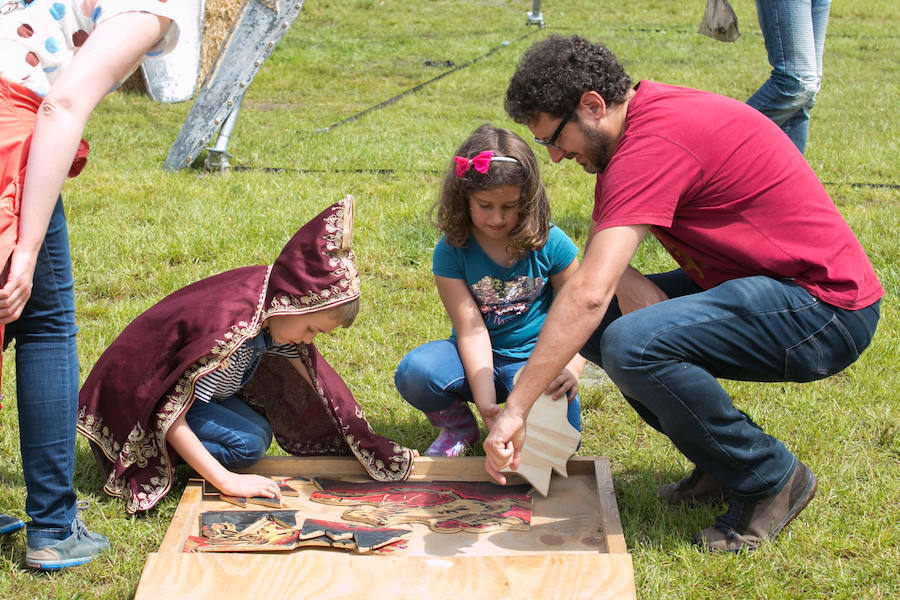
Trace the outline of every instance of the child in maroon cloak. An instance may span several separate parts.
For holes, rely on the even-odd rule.
[[[261,476],[232,472],[253,464],[265,454],[273,434],[282,448],[293,455],[354,455],[372,478],[381,481],[406,480],[412,468],[412,451],[373,433],[347,386],[310,343],[315,334],[350,324],[357,313],[360,282],[350,249],[353,203],[350,196],[323,211],[294,235],[271,267],[255,266],[232,270],[200,281],[175,292],[136,318],[100,357],[80,392],[77,429],[90,440],[96,459],[107,478],[104,489],[109,495],[125,497],[129,513],[148,510],[171,489],[177,454],[219,490],[229,495],[279,497],[276,482]]]

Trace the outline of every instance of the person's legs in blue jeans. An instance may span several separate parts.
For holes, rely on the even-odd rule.
[[[812,108],[821,83],[824,46],[831,0],[756,0],[758,20],[765,42],[769,62],[772,67],[769,79],[748,99],[748,104],[767,116],[782,128],[801,153],[805,151],[809,125],[809,112]]]
[[[36,264],[31,295],[20,318],[7,326],[8,341],[15,340],[16,362],[16,387],[23,469],[27,491],[26,510],[31,520],[27,525],[29,536],[43,536],[60,539],[68,536],[70,526],[76,515],[76,498],[72,483],[74,469],[75,429],[79,381],[73,285],[67,231],[61,198],[56,206]]]
[[[402,358],[394,374],[395,386],[400,394],[409,404],[426,413],[445,410],[458,400],[473,401],[472,396],[458,352],[456,344],[449,340],[436,340],[415,348]]]
[[[604,368],[625,396],[653,416],[655,426],[670,438],[678,449],[701,469],[713,475],[739,498],[752,501],[767,497],[779,491],[793,471],[797,460],[778,440],[768,435],[734,404],[715,378],[756,381],[808,381],[829,376],[854,362],[871,340],[878,318],[878,305],[859,311],[844,311],[819,301],[794,283],[762,277],[752,277],[729,281],[710,290],[673,299],[624,316],[611,323],[602,335],[600,351]]]
[[[439,429],[439,435],[424,452],[428,456],[457,456],[463,453],[467,446],[477,441],[480,434],[477,422],[467,404],[474,401],[455,342],[448,340],[437,340],[425,344],[413,350],[402,359],[395,372],[394,379],[397,390],[408,403],[424,412],[430,423]]]
[[[25,509],[31,520],[27,525],[27,546],[26,564],[43,568],[60,568],[89,561],[91,556],[109,547],[104,537],[86,531],[77,519],[76,497],[73,485],[76,420],[79,380],[72,270],[64,208],[60,197],[55,207],[36,264],[31,295],[20,318],[7,326],[7,339],[15,340],[16,360],[16,387],[22,461],[27,493]],[[58,541],[74,537],[61,555],[48,549],[46,562],[32,562],[32,551],[55,545]]]
[[[194,401],[185,416],[185,421],[211,455],[225,467],[229,469],[243,469],[255,464],[264,456],[271,443],[272,435],[271,425],[265,417],[255,411],[236,395],[223,400],[210,402]]]
[[[703,291],[680,269],[667,272],[647,275],[650,280],[664,291],[670,299]],[[613,297],[603,319],[579,353],[587,359],[603,369],[604,365],[601,350],[601,341],[607,327],[622,315],[618,305],[617,299]],[[626,395],[625,399],[645,422],[656,430],[663,432],[656,416],[640,403]]]
[[[454,443],[471,438],[473,424],[477,435],[477,424],[466,405],[474,401],[455,342],[448,340],[439,340],[428,343],[413,350],[402,359],[395,373],[394,380],[399,393],[408,403],[424,412],[434,426],[449,430],[455,428],[463,430],[463,434],[447,441]],[[512,388],[515,374],[524,366],[526,359],[509,358],[493,354],[493,369],[497,403],[505,402]],[[577,396],[568,405],[568,421],[577,429],[581,431],[580,402]],[[453,447],[454,451],[464,449],[464,444],[460,447]]]

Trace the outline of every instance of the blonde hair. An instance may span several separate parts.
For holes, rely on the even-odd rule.
[[[517,261],[529,251],[541,248],[547,241],[550,217],[550,206],[540,176],[537,161],[531,149],[523,139],[510,130],[495,127],[487,123],[478,127],[457,150],[454,155],[470,159],[484,151],[493,151],[494,155],[514,158],[516,162],[491,161],[487,173],[481,173],[473,168],[468,169],[463,176],[457,176],[453,159],[444,176],[438,199],[431,209],[431,218],[434,225],[443,232],[449,245],[457,247],[464,247],[471,233],[472,222],[469,212],[469,199],[472,194],[484,190],[491,190],[507,185],[520,186],[521,192],[518,208],[519,222],[509,235],[508,251]]]
[[[335,315],[335,321],[339,322],[340,326],[346,328],[350,327],[354,321],[358,313],[360,305],[360,301],[359,296],[350,301],[327,311]]]

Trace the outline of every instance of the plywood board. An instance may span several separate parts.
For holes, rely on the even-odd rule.
[[[346,555],[334,550],[313,548],[277,554],[225,553],[184,553],[186,537],[198,534],[200,511],[234,509],[233,505],[216,500],[204,500],[200,483],[189,483],[158,552],[149,555],[136,593],[135,600],[155,600],[168,597],[223,600],[252,597],[354,598],[415,598],[446,597],[539,599],[550,598],[634,599],[635,595],[631,557],[627,553],[616,506],[608,460],[602,457],[576,457],[567,462],[568,479],[555,480],[547,498],[535,496],[531,530],[487,533],[434,533],[423,525],[414,525],[406,553],[401,556]],[[324,458],[266,458],[253,468],[253,472],[274,476],[328,477],[361,482],[367,480],[362,469],[354,459]],[[419,457],[415,464],[412,480],[486,481],[483,457],[445,458]],[[286,508],[309,514],[311,518],[337,521],[345,507],[324,505],[308,501],[314,488],[311,482],[293,483],[299,495],[282,499]],[[521,483],[521,479],[511,474],[512,483]]]

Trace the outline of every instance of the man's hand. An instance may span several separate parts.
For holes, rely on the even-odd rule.
[[[579,383],[579,378],[584,367],[585,361],[580,355],[576,355],[573,359],[548,386],[544,393],[551,396],[554,400],[561,398],[566,398],[570,401],[575,397],[578,391]]]
[[[486,455],[485,466],[486,471],[500,484],[506,485],[506,477],[500,471],[507,467],[514,469],[518,467],[521,451],[525,438],[525,418],[505,409],[499,415],[483,444]]]
[[[635,269],[628,267],[621,278],[617,287],[616,294],[620,310],[623,315],[669,299],[665,292]]]

